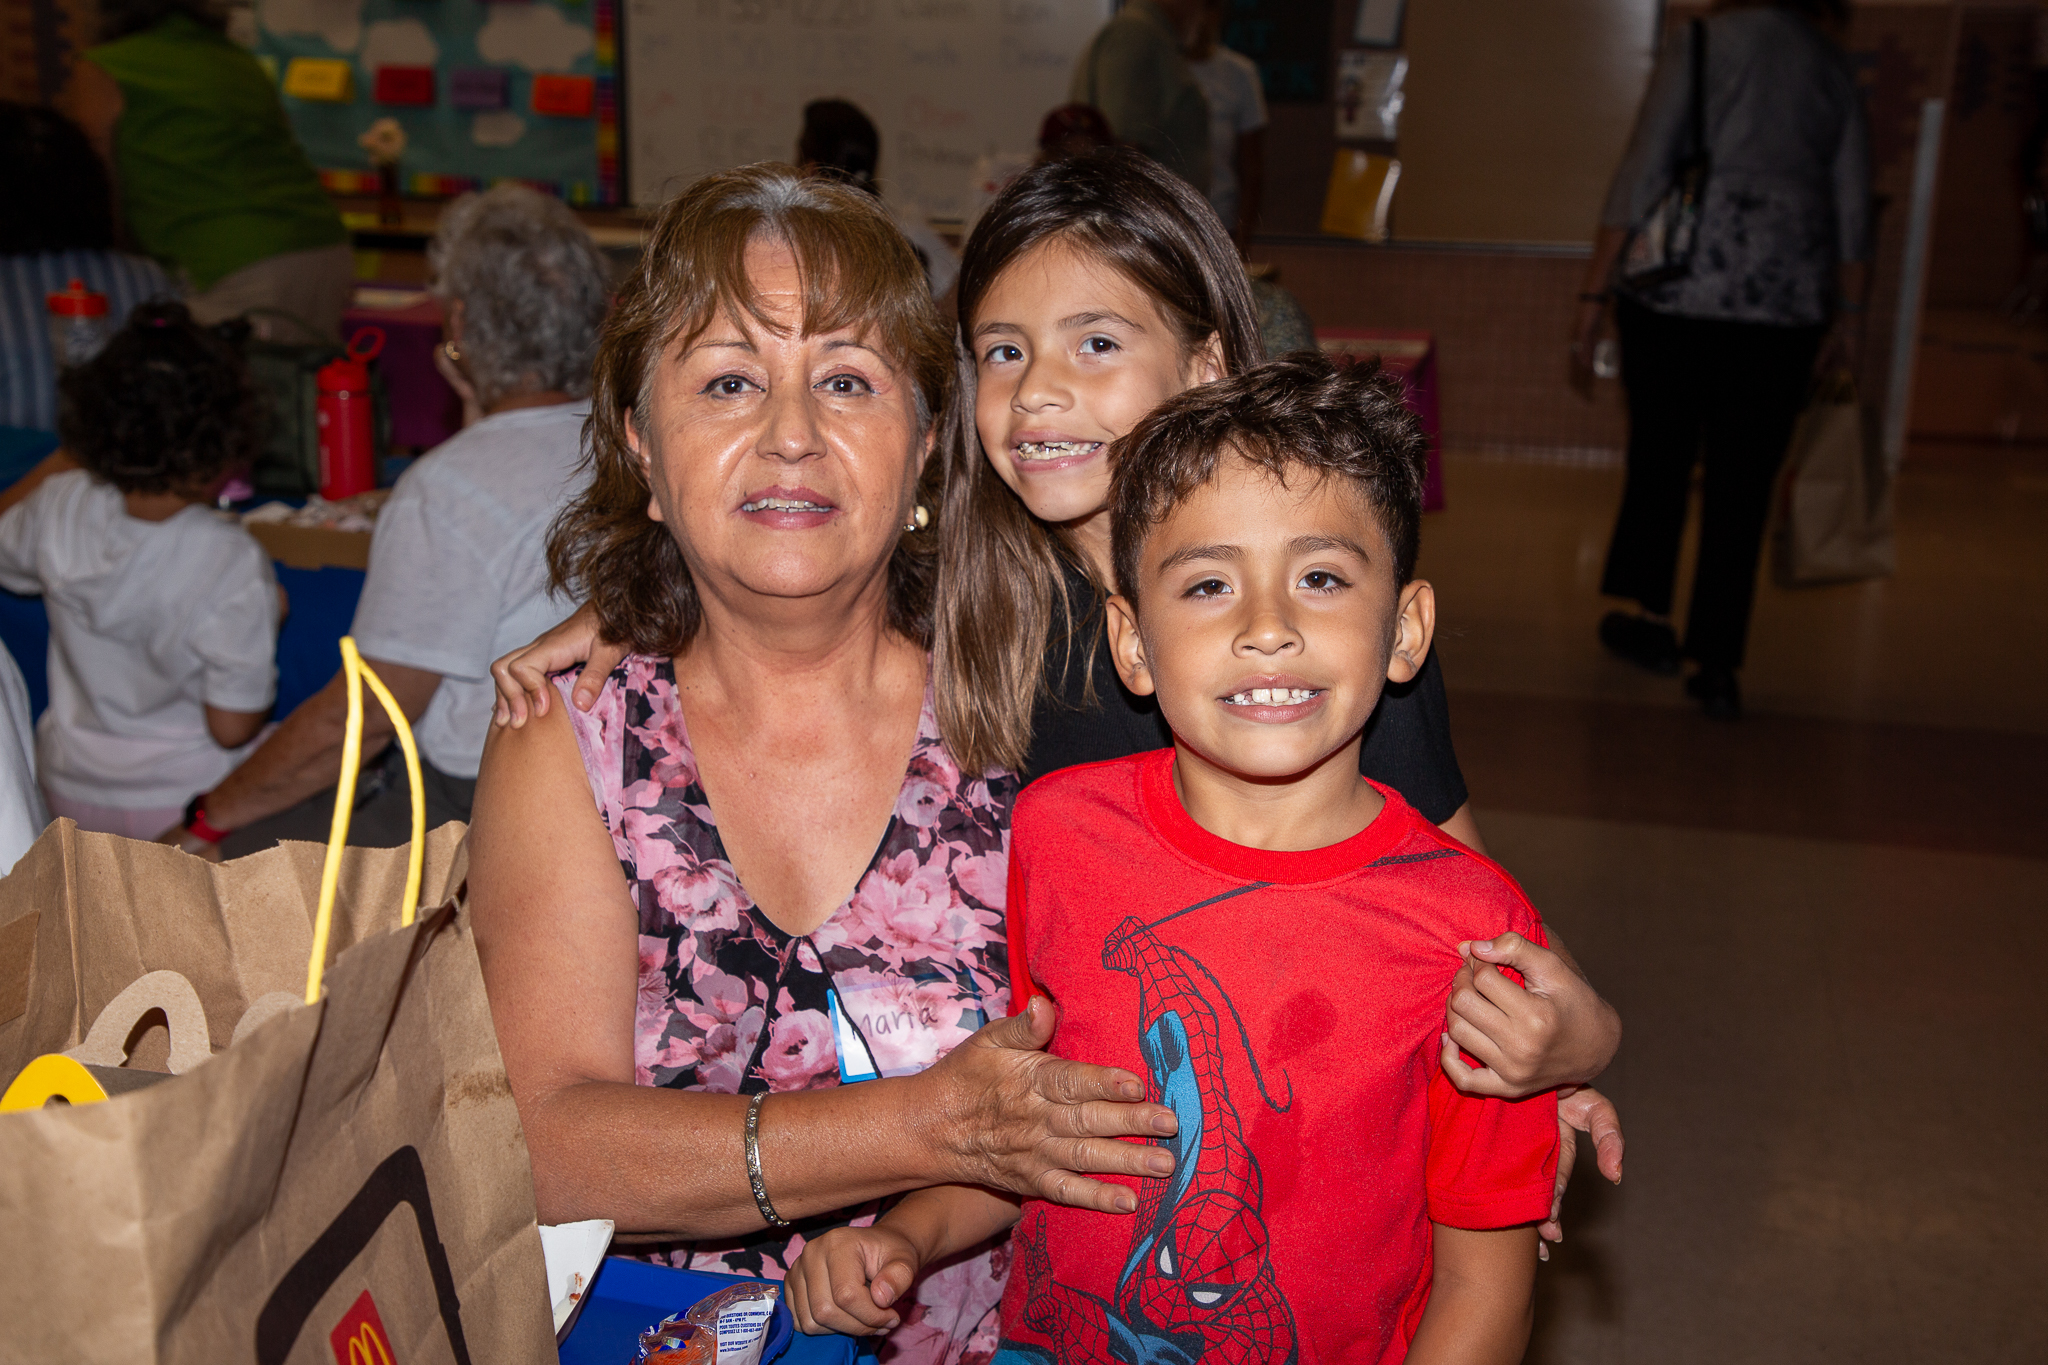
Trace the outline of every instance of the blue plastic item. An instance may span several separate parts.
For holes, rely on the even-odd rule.
[[[560,1365],[630,1365],[641,1333],[672,1314],[684,1311],[712,1293],[744,1280],[740,1277],[678,1270],[624,1257],[607,1257],[586,1295],[579,1314],[559,1350]],[[762,1358],[762,1365],[780,1359],[780,1365],[853,1365],[857,1343],[853,1338],[838,1336],[811,1337],[796,1333],[787,1306],[778,1301]]]

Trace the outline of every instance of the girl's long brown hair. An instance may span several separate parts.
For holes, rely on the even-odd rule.
[[[1039,521],[992,469],[978,439],[972,329],[980,302],[1003,269],[1029,250],[1056,236],[1116,268],[1145,291],[1179,330],[1187,352],[1217,337],[1225,373],[1236,374],[1264,358],[1249,283],[1227,233],[1204,197],[1155,162],[1131,149],[1112,148],[1032,168],[1010,184],[986,210],[967,244],[959,281],[955,395],[939,434],[945,488],[939,521],[941,569],[934,604],[933,684],[941,730],[963,772],[1022,767],[1030,742],[1034,705],[1066,668],[1086,665],[1096,641],[1078,637],[1077,624],[1093,619],[1085,604],[1069,601],[1063,568],[1070,565],[1094,580],[1094,572],[1058,529]]]

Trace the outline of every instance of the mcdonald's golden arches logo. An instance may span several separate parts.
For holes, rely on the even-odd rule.
[[[366,1288],[332,1331],[329,1338],[337,1365],[398,1365],[371,1293]]]

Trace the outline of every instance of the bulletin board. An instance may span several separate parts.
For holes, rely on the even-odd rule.
[[[330,190],[341,193],[374,193],[376,182],[359,139],[375,120],[391,116],[406,130],[408,146],[399,166],[405,193],[441,197],[507,179],[530,183],[576,204],[612,205],[624,199],[619,156],[617,0],[529,0],[498,4],[461,0],[257,0],[254,50],[284,88],[283,102],[296,133]]]
[[[876,123],[882,142],[880,180],[891,203],[938,218],[971,218],[993,183],[1029,162],[1043,115],[1065,101],[1076,60],[1112,10],[1109,0],[645,0],[629,0],[624,19],[630,190],[634,202],[653,205],[702,174],[760,160],[791,160],[805,103],[817,98],[844,98],[860,106]]]

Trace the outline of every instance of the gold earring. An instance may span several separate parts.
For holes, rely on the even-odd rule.
[[[444,341],[442,348],[445,357],[451,362],[460,362],[463,357],[461,350],[454,341]]]
[[[903,526],[903,532],[907,534],[923,530],[930,524],[931,515],[928,509],[921,504],[915,506],[912,519]]]

